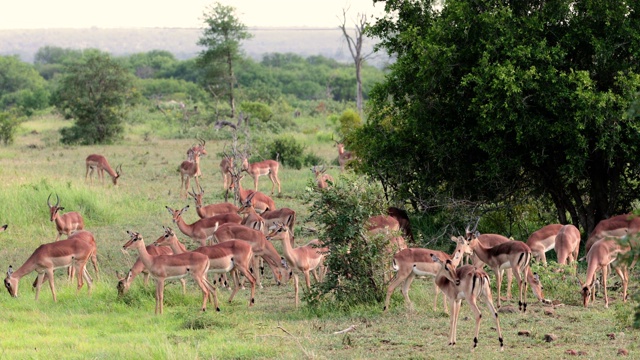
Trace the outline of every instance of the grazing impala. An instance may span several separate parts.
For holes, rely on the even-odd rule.
[[[190,179],[194,178],[196,186],[200,186],[199,182],[199,178],[201,174],[200,165],[200,152],[193,152],[193,160],[186,160],[182,162],[178,170],[181,176],[181,181],[180,192],[185,195],[182,197],[186,198],[190,184]]]
[[[254,182],[254,191],[258,191],[258,180],[260,176],[267,175],[272,182],[272,186],[271,195],[273,195],[275,186],[277,183],[278,189],[278,194],[282,193],[281,192],[281,186],[280,181],[278,178],[278,172],[280,164],[274,160],[267,160],[253,163],[249,163],[247,157],[244,156],[241,170],[246,172],[253,178]]]
[[[344,147],[344,143],[333,140],[336,142],[336,146],[338,150],[338,159],[340,166],[341,171],[343,172],[347,163],[355,159],[355,155],[350,151],[345,151]]]
[[[152,276],[156,281],[156,292],[155,296],[156,300],[155,314],[163,314],[164,285],[166,279],[179,279],[190,275],[203,292],[202,312],[206,310],[207,299],[209,299],[210,293],[213,292],[214,304],[217,311],[219,311],[216,288],[207,280],[206,275],[209,268],[209,260],[207,256],[203,254],[194,252],[188,252],[172,255],[165,255],[151,256],[147,251],[142,237],[139,233],[131,231],[127,231],[131,239],[122,246],[124,250],[132,248],[137,250],[140,258]]]
[[[317,166],[314,166],[311,170],[315,177],[318,188],[322,189],[326,189],[327,188],[332,184],[334,183],[334,178],[330,175],[325,173],[326,169],[324,165],[323,164],[322,168],[318,168]]]
[[[623,295],[623,302],[627,301],[627,290],[629,277],[627,264],[623,262],[617,261],[618,255],[624,254],[631,249],[628,245],[621,245],[618,238],[612,237],[599,240],[594,243],[586,256],[588,264],[586,281],[584,283],[578,278],[581,285],[581,292],[584,307],[587,307],[590,300],[595,301],[594,285],[596,272],[602,271],[602,282],[604,293],[605,308],[608,308],[609,300],[607,294],[607,281],[609,265],[611,265],[622,281]]]
[[[561,227],[555,238],[555,250],[557,254],[557,263],[563,265],[577,262],[580,242],[580,231],[573,225],[569,224]]]
[[[234,213],[223,214],[198,220],[191,224],[187,224],[181,215],[188,210],[189,206],[188,205],[180,210],[175,210],[167,206],[166,207],[172,217],[172,220],[185,235],[199,242],[201,246],[207,245],[207,240],[211,239],[218,225],[230,222],[239,224],[243,220],[238,214]]]
[[[409,297],[409,290],[412,282],[418,276],[436,276],[441,266],[434,262],[431,256],[433,254],[443,261],[447,260],[451,260],[454,268],[458,266],[464,253],[471,254],[471,249],[463,237],[457,237],[451,236],[451,240],[457,244],[453,257],[441,251],[422,248],[410,248],[404,249],[396,253],[393,257],[393,269],[397,273],[389,284],[385,302],[384,311],[388,310],[391,296],[396,287],[402,283],[403,285],[401,290],[407,305],[412,309],[413,305]],[[437,309],[437,301],[439,288],[436,284],[433,308],[435,312]],[[446,297],[443,298],[445,312],[449,313],[446,304]],[[454,254],[460,254],[457,258]]]
[[[92,281],[86,270],[86,263],[96,252],[95,241],[91,241],[86,238],[89,237],[93,240],[93,235],[86,231],[80,231],[70,236],[68,239],[45,244],[39,246],[26,261],[23,265],[14,272],[10,264],[4,283],[9,293],[13,297],[18,297],[18,287],[20,279],[35,270],[38,274],[35,284],[35,299],[38,300],[40,289],[42,284],[46,278],[49,282],[54,302],[58,302],[54,283],[54,269],[73,267],[78,274],[82,274],[77,276],[77,292],[79,292],[84,284],[83,280],[87,282],[88,293],[91,294]]]
[[[275,203],[272,198],[263,193],[259,191],[250,190],[242,188],[241,181],[243,176],[236,174],[232,174],[232,183],[229,189],[233,189],[237,186],[239,202],[242,204],[245,203],[247,199],[250,195],[256,193],[251,197],[251,201],[257,213],[262,213],[269,210],[275,210],[276,208]]]
[[[329,250],[326,248],[318,248],[319,241],[315,240],[306,245],[294,248],[291,246],[290,233],[288,227],[282,223],[276,223],[270,228],[270,232],[266,239],[278,239],[282,240],[284,257],[292,268],[303,273],[307,289],[310,290],[310,272],[315,269],[321,266],[323,261],[324,255]],[[295,303],[297,308],[299,301],[299,279],[297,273],[293,272],[295,293]]]
[[[47,204],[50,210],[50,221],[56,224],[57,235],[55,241],[59,241],[61,234],[71,235],[73,232],[84,229],[84,222],[82,216],[77,212],[70,212],[63,214],[59,214],[65,208],[60,206],[60,199],[56,193],[57,200],[55,206],[50,204],[51,193],[47,200]]]
[[[197,194],[192,187],[192,192],[189,192],[189,195],[193,197],[195,201],[197,215],[201,218],[205,218],[223,214],[232,213],[237,213],[239,209],[234,204],[226,202],[214,204],[203,206],[203,200],[204,190],[199,186],[200,191]]]
[[[500,347],[500,351],[504,351],[503,339],[496,309],[493,304],[489,278],[486,272],[471,265],[465,265],[456,269],[451,260],[442,260],[432,254],[432,260],[440,266],[435,279],[436,284],[443,292],[449,300],[452,308],[450,319],[450,329],[449,346],[456,346],[457,324],[462,301],[466,299],[474,314],[476,323],[473,350],[477,347],[478,341],[479,329],[482,316],[477,304],[478,298],[485,302],[495,321],[499,339]],[[458,252],[454,256],[461,256]]]
[[[588,253],[591,247],[596,241],[609,237],[621,237],[628,234],[631,235],[640,232],[640,217],[633,214],[625,214],[614,216],[608,219],[601,220],[591,233],[587,241],[585,248],[586,252]]]
[[[555,239],[559,231],[563,226],[562,224],[551,224],[543,227],[530,235],[526,243],[530,248],[534,259],[541,262],[545,266],[547,265],[546,256],[546,252],[555,248],[556,243]]]
[[[478,259],[490,266],[496,275],[497,292],[499,296],[502,280],[502,270],[509,268],[513,271],[519,286],[519,310],[526,312],[527,281],[526,280],[529,269],[529,264],[531,257],[531,250],[524,242],[516,241],[509,241],[490,247],[483,245],[478,238],[479,232],[471,231],[467,227],[467,238],[469,241],[469,245]],[[501,301],[498,295],[498,307],[501,307]]]
[[[116,185],[118,180],[122,174],[122,166],[121,164],[117,166],[115,171],[112,169],[107,160],[104,156],[97,154],[90,154],[86,159],[86,167],[85,182],[88,176],[89,177],[92,185],[93,183],[93,173],[97,168],[97,176],[101,181],[104,185],[104,170],[111,176],[113,184]]]
[[[209,262],[208,272],[219,273],[226,273],[235,270],[240,271],[251,284],[251,292],[249,306],[253,306],[255,293],[256,280],[250,271],[250,264],[253,257],[251,246],[248,242],[240,240],[230,240],[230,241],[208,246],[203,246],[198,248],[193,251],[195,253],[200,253],[206,256]],[[160,238],[153,244],[157,246],[168,246],[172,249],[174,253],[179,254],[184,247],[170,229],[165,228],[165,235]],[[228,301],[231,303],[235,295],[238,291],[240,287],[239,281],[236,277],[236,285]]]

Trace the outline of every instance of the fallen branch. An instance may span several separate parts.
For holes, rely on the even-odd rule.
[[[351,331],[355,329],[356,329],[356,325],[351,325],[351,326],[343,330],[339,331],[333,333],[334,335],[346,333]]]
[[[290,336],[296,341],[300,348],[307,358],[312,358],[312,357],[306,350],[302,345],[298,339],[281,326],[277,326],[277,327]]]

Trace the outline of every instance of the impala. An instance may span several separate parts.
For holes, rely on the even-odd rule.
[[[336,142],[336,146],[338,150],[338,159],[341,171],[343,172],[346,164],[351,161],[355,159],[355,155],[350,151],[345,151],[344,147],[344,143],[333,140]]]
[[[231,175],[233,167],[234,158],[226,155],[224,155],[219,165],[222,176],[223,184],[223,190],[227,190],[231,184],[232,179]]]
[[[278,178],[278,172],[280,163],[274,160],[267,160],[253,163],[249,163],[247,157],[243,157],[242,166],[241,170],[246,172],[253,178],[254,182],[254,191],[258,191],[258,180],[260,176],[267,175],[272,182],[272,186],[271,195],[273,195],[274,189],[277,183],[278,189],[278,194],[282,193],[281,192],[281,186],[280,181]]]
[[[480,242],[478,238],[479,234],[474,231],[470,231],[467,227],[467,234],[470,234],[469,245],[479,259],[491,267],[496,276],[496,280],[498,297],[498,307],[501,307],[500,291],[502,279],[502,269],[511,268],[515,276],[519,286],[519,310],[526,312],[527,301],[526,303],[527,283],[526,279],[529,269],[529,264],[531,257],[531,250],[524,242],[516,241],[508,241],[491,247],[487,247]]]
[[[131,284],[137,275],[141,273],[143,274],[143,282],[146,287],[150,276],[150,274],[139,256],[136,261],[126,275],[121,275],[116,271],[116,276],[118,280],[117,288],[119,297],[123,295],[129,290]],[[151,256],[166,255],[170,255],[174,252],[168,247],[159,247],[152,244],[146,246],[146,250]],[[183,294],[186,294],[186,280],[182,277],[181,279]],[[187,252],[186,248],[181,252]]]
[[[394,217],[387,215],[377,215],[369,218],[366,223],[365,227],[367,231],[371,231],[377,229],[386,229],[390,231],[396,231],[400,229],[399,223]]]
[[[193,160],[186,160],[182,162],[178,170],[181,176],[181,182],[180,191],[183,195],[182,189],[184,188],[184,195],[185,199],[189,188],[191,178],[194,178],[195,182],[198,187],[200,186],[199,182],[199,178],[201,174],[200,165],[200,152],[193,152]]]
[[[237,192],[239,200],[241,204],[245,203],[247,199],[250,195],[256,193],[251,197],[251,201],[257,213],[262,213],[269,210],[275,210],[276,208],[275,203],[272,198],[263,193],[259,191],[250,190],[242,188],[241,181],[243,177],[242,175],[232,174],[232,182],[229,189],[233,189],[237,187],[238,192]]]
[[[253,252],[249,243],[241,240],[230,240],[230,241],[208,246],[202,246],[194,250],[193,253],[199,253],[205,255],[209,263],[208,272],[219,273],[223,274],[235,270],[240,271],[251,284],[251,292],[249,306],[253,306],[255,293],[256,280],[250,271],[250,264],[253,257]],[[171,229],[165,229],[165,235],[160,238],[153,244],[157,246],[168,246],[177,254],[181,254],[183,247]],[[233,292],[228,300],[230,304],[241,286],[237,278]]]
[[[60,199],[56,193],[57,200],[55,206],[50,204],[51,193],[47,200],[47,204],[50,210],[50,221],[56,224],[57,235],[55,241],[59,241],[61,234],[71,235],[73,232],[84,229],[84,222],[82,216],[77,212],[70,212],[63,214],[59,214],[65,208],[60,206]]]
[[[214,233],[213,238],[215,242],[220,243],[232,240],[243,240],[248,242],[251,246],[254,255],[262,258],[272,270],[276,282],[279,286],[282,280],[282,276],[286,271],[281,261],[281,257],[271,242],[267,240],[265,234],[261,231],[246,227],[246,226],[229,223],[219,226]],[[261,288],[263,287],[260,278],[261,271],[255,271],[255,276],[258,283]],[[259,269],[254,264],[254,269]]]
[[[229,213],[237,213],[239,209],[234,204],[226,202],[214,204],[203,206],[203,202],[204,190],[199,186],[200,191],[197,194],[192,187],[192,192],[187,193],[194,198],[196,207],[196,212],[200,218],[204,218],[211,217],[217,215]]]
[[[555,250],[557,254],[557,263],[563,265],[577,262],[578,258],[580,239],[581,239],[579,230],[573,225],[569,224],[561,227],[555,238]]]
[[[290,234],[291,245],[295,246],[294,229],[296,217],[296,212],[289,208],[282,208],[275,210],[266,211],[259,214],[256,212],[252,202],[252,193],[246,200],[238,212],[246,214],[246,215],[241,224],[251,228],[263,231],[267,235],[270,227],[277,222],[282,222],[289,228]]]
[[[254,192],[247,197],[244,202],[241,203],[241,206],[238,211],[239,214],[244,215],[241,225],[246,226],[246,227],[264,232],[265,228],[265,220],[256,212],[254,207],[252,203],[252,200],[256,193]]]
[[[205,148],[206,141],[202,139],[198,138],[196,139],[200,142],[199,143],[198,145],[194,145],[188,149],[187,154],[187,159],[190,160],[194,160],[193,154],[198,153],[203,156],[208,154]]]
[[[116,185],[118,180],[122,174],[122,166],[121,164],[117,166],[115,171],[112,169],[107,160],[104,156],[97,154],[90,154],[86,159],[86,167],[85,182],[89,176],[92,185],[93,183],[93,173],[97,168],[97,175],[101,180],[102,184],[104,184],[104,170],[111,176],[113,184]]]
[[[318,188],[322,189],[326,189],[327,188],[332,184],[334,183],[334,178],[330,175],[325,173],[326,169],[324,165],[323,164],[322,168],[318,168],[317,166],[313,166],[311,170],[315,177]]]
[[[207,256],[203,254],[195,252],[188,252],[172,255],[163,255],[153,256],[148,253],[142,237],[139,233],[131,231],[127,231],[131,239],[122,246],[124,250],[132,248],[137,250],[140,258],[145,266],[156,281],[156,292],[155,297],[156,301],[155,314],[163,314],[164,285],[166,279],[180,279],[190,275],[203,292],[202,311],[206,311],[207,300],[211,292],[213,292],[214,304],[216,311],[219,311],[216,288],[207,280],[206,275],[209,268],[209,260]]]
[[[556,236],[563,225],[561,224],[551,224],[545,226],[531,234],[526,243],[531,248],[532,256],[536,261],[540,261],[545,266],[547,265],[546,252],[555,248],[556,242]]]
[[[587,241],[585,248],[586,252],[588,253],[591,247],[596,241],[609,237],[621,237],[628,234],[631,235],[640,232],[640,217],[633,214],[624,214],[612,217],[608,219],[601,220],[591,233]]]
[[[500,351],[504,351],[503,339],[496,309],[493,304],[489,278],[486,272],[471,265],[465,265],[456,269],[451,260],[445,260],[443,261],[433,254],[431,259],[440,266],[435,279],[436,284],[443,292],[449,300],[452,310],[450,317],[450,329],[449,346],[455,346],[456,342],[457,326],[462,300],[466,299],[474,314],[476,324],[473,350],[477,347],[478,341],[479,329],[482,316],[477,304],[477,298],[481,299],[486,304],[495,320],[500,346]],[[461,256],[458,252],[455,256]]]
[[[92,281],[86,270],[86,263],[96,252],[95,242],[88,241],[86,237],[94,238],[91,233],[84,231],[80,231],[70,236],[68,239],[40,245],[32,254],[21,267],[14,271],[10,264],[4,283],[9,293],[13,297],[18,297],[18,287],[20,279],[35,270],[38,274],[35,284],[35,300],[38,300],[40,289],[42,284],[46,278],[49,282],[54,302],[57,302],[57,298],[54,281],[54,269],[73,267],[78,274],[82,274],[77,276],[77,292],[79,292],[83,286],[83,280],[87,282],[88,293],[91,293]]]
[[[201,246],[207,245],[207,240],[211,239],[218,225],[230,222],[239,224],[243,220],[238,214],[232,213],[218,215],[211,217],[197,220],[197,221],[191,224],[187,224],[181,215],[189,209],[189,205],[180,210],[175,210],[167,206],[166,208],[172,217],[172,220],[184,234],[193,239],[199,241]]]
[[[471,254],[472,252],[468,244],[463,237],[457,237],[451,236],[451,240],[457,244],[453,254],[459,254],[461,255],[452,257],[441,251],[422,248],[410,248],[404,249],[396,253],[393,257],[393,269],[397,273],[389,284],[384,307],[384,311],[388,310],[391,296],[393,292],[398,285],[403,284],[401,291],[407,304],[411,310],[413,305],[409,297],[409,290],[412,282],[418,276],[436,276],[440,268],[439,264],[435,263],[431,257],[432,253],[442,260],[451,260],[454,268],[458,266],[463,254]],[[437,309],[437,301],[439,288],[436,284],[433,308],[435,312]],[[445,312],[449,313],[446,304],[446,298],[443,298]]]
[[[307,289],[310,290],[310,272],[322,265],[324,254],[329,250],[326,248],[319,248],[317,240],[313,241],[306,245],[294,248],[291,245],[290,232],[287,226],[282,223],[276,223],[270,228],[270,232],[266,239],[278,239],[282,240],[284,256],[289,266],[298,271],[302,272],[304,276]],[[293,272],[295,293],[295,303],[297,308],[299,303],[299,279],[297,273]]]
[[[596,272],[602,271],[602,282],[604,293],[605,308],[608,308],[609,300],[607,294],[607,281],[609,265],[611,265],[622,281],[623,293],[623,302],[627,301],[627,289],[629,277],[628,272],[628,266],[623,262],[616,262],[618,255],[624,254],[630,250],[630,247],[621,245],[618,238],[605,238],[594,243],[590,249],[586,257],[588,263],[586,281],[583,283],[578,277],[581,287],[581,292],[584,307],[587,307],[590,300],[595,301],[595,295],[593,290]]]
[[[414,239],[410,223],[410,220],[406,211],[396,207],[389,207],[387,210],[387,215],[391,216],[397,220],[399,224],[399,226],[403,233],[403,236],[409,240],[410,242],[414,242]]]

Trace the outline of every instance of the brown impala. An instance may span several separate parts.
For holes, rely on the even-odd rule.
[[[281,194],[281,186],[280,181],[278,178],[278,172],[280,164],[274,160],[267,160],[253,163],[249,163],[247,158],[244,156],[242,164],[242,171],[246,171],[254,180],[254,191],[258,191],[258,180],[260,176],[267,175],[272,182],[272,186],[271,195],[273,195],[275,185],[277,184],[278,188],[278,193]]]
[[[106,171],[111,177],[114,185],[117,185],[118,180],[122,174],[122,165],[117,166],[115,171],[112,169],[107,160],[104,156],[97,154],[90,154],[86,159],[86,167],[85,182],[88,176],[89,177],[92,185],[93,181],[93,174],[96,169],[97,171],[97,175],[100,179],[103,185],[104,183],[104,171]]]
[[[47,200],[47,204],[50,210],[50,221],[56,224],[57,235],[55,241],[59,241],[61,234],[71,235],[73,232],[84,229],[84,222],[82,216],[77,212],[70,212],[63,214],[59,214],[65,208],[60,206],[60,198],[56,195],[57,200],[55,206],[50,204],[51,193]]]
[[[189,195],[194,198],[196,206],[196,212],[200,218],[205,218],[228,213],[237,213],[239,209],[234,204],[226,202],[220,203],[215,204],[203,205],[203,201],[204,191],[200,185],[200,192],[195,192],[192,187],[192,192],[189,192]]]

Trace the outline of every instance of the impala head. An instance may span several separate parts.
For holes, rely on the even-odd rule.
[[[457,244],[456,248],[453,253],[459,253],[463,255],[465,254],[469,255],[473,254],[473,250],[471,248],[468,241],[462,236],[451,236],[451,240]]]
[[[60,204],[60,200],[57,194],[56,193],[56,198],[57,200],[55,205],[51,205],[50,200],[52,194],[50,194],[47,200],[47,203],[50,209],[50,221],[54,221],[58,215],[58,212],[64,210],[64,207],[60,207],[59,204]]]
[[[269,228],[269,234],[265,237],[269,240],[277,238],[281,238],[285,235],[284,234],[288,232],[288,227],[282,222],[274,222]]]
[[[441,265],[441,270],[438,272],[440,273],[457,286],[460,285],[460,280],[457,275],[455,267],[453,265],[452,260],[445,260],[444,262],[439,259],[435,254],[431,254],[432,261]],[[454,257],[460,257],[461,253],[459,251],[455,253]]]
[[[180,210],[175,210],[167,206],[166,207],[167,211],[168,210],[172,217],[173,222],[177,224],[180,220],[182,215],[182,213],[187,211],[189,207],[189,204],[182,209]]]
[[[116,185],[119,178],[123,175],[122,168],[122,164],[121,164],[117,166],[115,170],[116,172],[116,176],[114,177],[112,177],[113,184]]]
[[[129,290],[131,282],[132,273],[130,270],[126,275],[124,274],[120,274],[117,270],[116,272],[116,276],[118,280],[117,287],[116,285],[118,292],[118,296],[123,296]]]
[[[164,234],[157,239],[153,244],[156,246],[170,246],[171,241],[177,238],[175,234],[171,228],[163,226],[164,232]]]
[[[256,193],[254,192],[247,196],[247,197],[244,202],[241,203],[241,207],[238,211],[239,214],[246,214],[250,212],[254,207],[252,200]]]
[[[582,282],[578,276],[576,274],[576,277],[581,287],[580,293],[582,297],[583,301],[583,306],[587,308],[591,297],[591,288],[592,286]]]
[[[143,243],[143,239],[141,235],[139,233],[127,230],[127,234],[129,234],[130,238],[130,240],[126,242],[123,246],[123,250],[126,250],[133,246],[137,246],[138,244]]]
[[[242,162],[241,171],[248,171],[249,169],[249,165],[248,158],[246,155],[242,157]]]
[[[204,139],[198,138],[199,144],[192,147],[193,150],[201,155],[207,155],[207,153],[205,147],[206,142]]]
[[[196,206],[196,208],[201,208],[203,205],[203,198],[204,192],[201,186],[199,186],[200,191],[197,194],[195,191],[192,186],[192,192],[188,192],[188,194],[194,198]]]
[[[19,280],[12,277],[13,271],[13,269],[11,265],[10,265],[7,272],[7,276],[4,281],[5,286],[12,297],[17,297]]]

